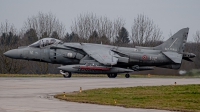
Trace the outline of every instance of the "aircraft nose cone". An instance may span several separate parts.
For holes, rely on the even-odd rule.
[[[4,53],[4,55],[10,58],[12,58],[16,59],[20,58],[19,54],[17,49],[12,49],[14,50],[10,50]]]

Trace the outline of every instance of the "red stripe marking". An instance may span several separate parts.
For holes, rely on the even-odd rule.
[[[109,70],[111,69],[106,67],[102,67],[90,66],[80,66],[80,69],[91,70],[106,70],[104,71]]]

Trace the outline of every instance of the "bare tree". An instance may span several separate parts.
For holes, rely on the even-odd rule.
[[[191,45],[195,47],[193,48],[190,47],[191,52],[195,53],[196,55],[194,62],[197,68],[199,68],[200,66],[200,60],[199,62],[200,56],[200,51],[199,53],[200,45],[200,31],[196,31],[195,36],[194,34],[193,38],[195,42],[195,43]]]
[[[196,43],[200,43],[200,31],[196,31],[196,33],[193,37],[193,38]]]
[[[8,23],[7,19],[3,24],[2,22],[0,28],[0,32],[1,36],[3,33],[7,33],[8,34],[10,32],[14,33],[15,35],[17,31],[13,24]]]
[[[78,35],[81,38],[89,39],[89,37],[94,33],[92,32],[96,31],[98,36],[100,37],[104,37],[106,36],[112,42],[114,42],[117,35],[121,27],[123,27],[125,23],[121,18],[119,18],[113,21],[109,19],[106,17],[99,17],[92,13],[88,14],[80,14],[73,22],[71,27],[71,31]]]
[[[56,17],[56,16],[51,13],[44,13],[40,12],[35,16],[30,17],[25,21],[24,28],[25,32],[30,32],[30,30],[35,31],[35,32],[37,36],[33,36],[35,37],[39,37],[37,38],[39,39],[47,37],[50,37],[60,39],[64,38],[65,32],[65,27]],[[31,62],[31,66],[30,64],[27,66],[30,72],[33,73],[48,73],[49,68],[49,64],[48,63],[38,62]],[[24,36],[24,38],[29,37],[30,37],[29,35],[31,34],[27,33],[28,34],[29,34],[28,36]],[[34,70],[30,70],[33,68],[35,68]]]
[[[25,64],[22,60],[11,59],[7,57],[4,56],[3,53],[11,49],[16,48],[19,44],[18,39],[19,41],[19,36],[15,33],[17,32],[14,26],[15,25],[11,25],[6,21],[5,23],[1,23],[0,30],[0,73],[19,73],[23,68],[24,70]]]
[[[42,38],[43,35],[46,34],[46,36],[50,36],[53,32],[56,32],[57,33],[59,38],[63,38],[65,34],[65,26],[51,13],[46,13],[48,14],[40,12],[37,14],[39,15],[33,16],[29,18],[25,21],[24,30],[28,30],[33,29],[36,31],[37,35],[37,37]]]
[[[141,14],[137,16],[138,17],[134,19],[134,24],[132,25],[131,32],[131,39],[133,43],[133,44],[147,46],[153,46],[152,44],[156,42],[156,41],[160,41],[164,39],[162,37],[162,33],[160,29],[161,28],[159,28],[154,24],[153,20],[150,19],[146,16]]]

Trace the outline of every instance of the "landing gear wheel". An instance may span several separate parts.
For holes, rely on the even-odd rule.
[[[71,72],[66,72],[66,75],[63,75],[64,78],[70,78],[71,76]]]
[[[131,76],[129,74],[125,74],[125,77],[128,78]]]
[[[70,78],[71,76],[71,72],[65,72],[61,70],[60,71],[60,72],[63,76],[65,78]]]
[[[117,76],[117,74],[108,74],[106,75],[110,78],[116,78]]]

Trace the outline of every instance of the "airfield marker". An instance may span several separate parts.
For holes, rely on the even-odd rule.
[[[65,98],[66,96],[65,92],[64,91],[63,94]]]
[[[82,87],[80,87],[80,94],[82,91]]]
[[[117,103],[115,98],[114,101],[115,105]]]

